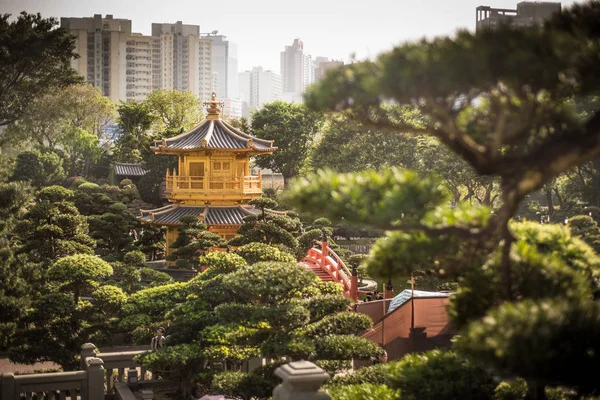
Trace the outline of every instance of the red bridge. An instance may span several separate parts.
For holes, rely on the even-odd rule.
[[[312,271],[323,281],[330,281],[340,283],[343,287],[344,295],[354,301],[357,301],[359,292],[358,287],[358,276],[353,276],[352,274],[341,258],[329,247],[327,241],[318,242],[322,248],[314,247],[309,250],[306,257],[300,261],[305,264],[306,268]]]

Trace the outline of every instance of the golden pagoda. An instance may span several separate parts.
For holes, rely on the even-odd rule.
[[[156,154],[170,154],[178,157],[178,169],[166,172],[166,197],[172,204],[153,210],[142,210],[141,221],[166,227],[167,256],[171,251],[170,246],[178,236],[177,228],[180,218],[190,215],[199,217],[208,226],[210,231],[220,235],[228,240],[236,236],[245,216],[258,213],[258,210],[248,204],[249,200],[262,195],[262,178],[260,173],[255,176],[250,174],[250,157],[273,153],[277,148],[273,146],[273,141],[260,139],[244,133],[221,119],[220,110],[224,103],[216,101],[216,94],[212,93],[212,101],[204,102],[208,113],[205,119],[189,131],[173,137],[156,140],[153,149]]]

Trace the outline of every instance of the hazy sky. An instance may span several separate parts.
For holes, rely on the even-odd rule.
[[[475,30],[475,8],[481,4],[501,8],[516,8],[517,0],[385,0],[252,0],[88,0],[0,0],[0,13],[16,14],[23,10],[30,12],[41,12],[43,16],[68,17],[89,17],[95,14],[111,14],[116,18],[124,18],[133,20],[133,31],[149,35],[152,22],[174,22],[180,20],[185,24],[200,25],[201,33],[216,30],[238,45],[238,62],[240,72],[258,65],[279,72],[279,55],[286,45],[291,45],[295,37],[304,41],[304,49],[314,57],[321,56],[348,61],[353,53],[359,59],[372,57],[404,41],[453,33],[460,28]],[[571,0],[562,2],[563,7],[575,2]]]

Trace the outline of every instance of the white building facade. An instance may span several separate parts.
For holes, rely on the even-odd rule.
[[[61,18],[61,26],[76,37],[76,50],[80,58],[72,60],[71,66],[90,83],[101,89],[103,93],[114,101],[121,100],[143,100],[153,91],[159,89],[185,91],[190,91],[202,101],[210,100],[211,93],[215,89],[212,68],[212,41],[200,37],[200,28],[196,25],[186,25],[181,22],[152,24],[152,37],[131,32],[131,20],[115,19],[111,14],[104,17],[96,15],[90,18]]]
[[[246,71],[239,74],[240,94],[242,101],[242,113],[244,117],[248,117],[252,111],[262,108],[264,104],[283,99],[282,76],[270,70],[265,71],[262,67],[255,67],[250,71]]]
[[[313,66],[310,55],[305,52],[303,48],[303,42],[299,39],[295,39],[291,46],[286,46],[284,51],[280,53],[280,61],[282,81],[283,97],[285,101],[302,101],[302,94],[313,81],[314,77]]]

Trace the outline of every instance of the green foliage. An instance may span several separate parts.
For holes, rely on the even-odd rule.
[[[29,105],[27,113],[21,117],[17,124],[10,125],[6,132],[21,145],[30,142],[42,147],[66,150],[72,161],[80,156],[90,156],[90,159],[83,158],[77,165],[71,164],[71,175],[75,174],[73,168],[77,167],[78,171],[82,171],[87,174],[91,163],[98,155],[99,148],[89,146],[102,135],[104,127],[112,121],[116,107],[109,98],[102,95],[101,91],[90,84],[84,84],[72,85],[55,90],[37,98]]]
[[[416,168],[419,154],[414,150],[417,146],[417,139],[408,135],[372,130],[341,112],[328,118],[321,133],[322,135],[319,142],[315,144],[310,156],[311,165],[315,170],[329,168],[341,173],[362,171],[368,169],[380,170],[385,167],[391,167]]]
[[[173,278],[165,272],[159,271],[149,268],[142,268],[140,271],[140,279],[143,281],[150,281],[150,287],[161,286],[166,284],[173,283]]]
[[[600,331],[600,309],[596,302],[573,302],[562,300],[526,300],[520,303],[505,303],[487,314],[486,318],[471,323],[459,338],[456,344],[461,351],[491,365],[501,372],[509,372],[522,377],[527,381],[542,385],[551,383],[554,385],[577,386],[582,395],[597,387],[595,378],[592,372],[597,364],[600,353],[598,338]]]
[[[370,170],[358,173],[338,174],[330,170],[321,171],[298,180],[293,184],[289,193],[289,201],[295,206],[312,215],[320,214],[337,221],[344,219],[353,224],[364,224],[380,228],[391,228],[397,223],[407,223],[418,221],[447,198],[438,180],[420,176],[416,173],[392,168],[379,173]]]
[[[110,285],[105,285],[99,287],[92,292],[92,296],[94,300],[95,305],[100,311],[110,315],[116,314],[120,311],[127,300],[127,295],[118,287]]]
[[[523,400],[527,394],[528,389],[527,384],[524,379],[520,378],[510,381],[503,381],[495,388],[494,393],[494,400]]]
[[[593,277],[598,275],[598,256],[587,246],[576,238],[572,238],[567,228],[559,225],[544,225],[528,222],[511,225],[517,240],[512,246],[510,254],[511,268],[512,296],[521,299],[550,299],[558,297],[575,300],[590,298],[598,289]],[[462,284],[451,300],[450,314],[456,326],[461,327],[470,321],[484,316],[487,311],[499,303],[503,297],[501,272],[498,267],[502,259],[497,251],[483,267],[476,268],[464,277]]]
[[[360,337],[348,335],[339,335],[332,334],[315,339],[316,349],[316,353],[320,359],[338,360],[347,359],[368,359],[378,357],[382,352],[381,348],[376,344],[366,339]]]
[[[376,364],[374,365],[360,368],[347,373],[343,375],[334,376],[326,383],[326,387],[342,387],[350,385],[362,385],[367,384],[382,385],[386,383],[385,377],[388,367],[386,364]]]
[[[367,383],[367,384],[344,386],[338,386],[328,390],[332,400],[354,400],[358,399],[367,400],[395,400],[401,398],[401,391],[392,389],[384,385],[376,385]]]
[[[298,294],[307,286],[311,284],[315,277],[313,273],[298,265],[274,262],[262,262],[252,265],[243,267],[236,271],[224,277],[223,282],[224,287],[235,292],[240,297],[249,301],[257,298],[264,303],[273,303],[288,300],[299,295]]]
[[[152,126],[153,132],[162,133],[165,131],[182,129],[185,131],[190,129],[201,121],[202,117],[201,105],[198,99],[190,92],[182,92],[175,90],[168,90],[159,89],[154,91],[146,98],[145,102],[150,113],[150,115],[154,117]]]
[[[68,127],[56,140],[61,144],[68,155],[70,165],[69,174],[72,176],[79,172],[88,173],[89,164],[98,160],[102,151],[99,147],[99,141],[98,136],[81,128],[73,127]],[[84,167],[80,169],[77,164],[79,160],[84,162]]]
[[[52,263],[62,257],[78,254],[93,254],[92,248],[94,241],[89,237],[87,220],[80,215],[74,205],[67,200],[74,195],[72,191],[59,186],[50,186],[39,191],[36,196],[36,204],[30,207],[15,229],[19,246],[19,253],[27,254],[28,261],[35,263],[41,263],[42,272]],[[41,283],[43,277],[39,276],[36,283]]]
[[[14,20],[10,20],[10,14],[4,14],[0,16],[0,40],[3,44],[4,50],[0,65],[3,72],[0,78],[0,85],[3,89],[0,95],[0,127],[18,120],[27,111],[28,107],[34,99],[59,87],[82,81],[70,65],[71,60],[77,56],[75,52],[75,40],[65,29],[55,28],[59,21],[54,18],[42,18],[40,14],[29,14],[23,12]]]
[[[290,178],[297,176],[307,157],[313,140],[321,125],[321,116],[317,113],[307,110],[305,105],[278,101],[264,105],[260,110],[254,112],[252,116],[252,134],[260,138],[274,140],[278,150],[270,155],[264,155],[256,159],[257,166],[270,169],[282,174],[285,186],[287,186]]]
[[[40,188],[47,186],[59,184],[67,177],[63,167],[63,159],[55,152],[48,151],[44,152],[36,151],[28,151],[19,154],[16,159],[16,164],[12,176],[8,179],[11,181],[28,181],[33,187]]]
[[[240,246],[255,242],[271,245],[282,245],[291,250],[295,249],[298,244],[294,236],[300,227],[301,223],[297,216],[289,213],[281,212],[275,212],[269,209],[278,206],[276,201],[266,197],[261,197],[250,200],[250,203],[261,210],[261,213],[257,215],[249,215],[244,218],[244,222],[238,230],[239,236],[231,240],[229,244],[235,246]]]
[[[364,314],[360,314],[355,312],[340,312],[333,314],[329,314],[317,322],[305,326],[302,330],[304,334],[310,337],[320,337],[330,335],[349,334],[358,336],[372,328],[372,322],[371,318]]]
[[[180,223],[182,224],[178,227],[179,237],[171,244],[171,248],[177,249],[169,256],[168,260],[176,261],[175,267],[180,268],[196,269],[200,266],[199,261],[199,257],[213,247],[224,247],[226,244],[225,240],[220,236],[207,230],[207,225],[199,221],[198,217],[190,216],[181,217]]]
[[[422,354],[408,354],[398,362],[387,364],[386,380],[389,386],[402,391],[402,398],[425,400],[451,400],[459,398],[480,399],[491,399],[494,388],[493,378],[487,370],[462,358],[455,353],[450,351],[433,350]]]
[[[311,323],[328,315],[341,311],[345,311],[350,303],[350,300],[341,293],[335,294],[326,294],[318,296],[314,296],[304,300],[305,306],[309,309],[311,317]]]
[[[283,252],[276,247],[267,244],[256,242],[252,242],[239,247],[235,251],[235,253],[244,259],[249,264],[254,264],[258,262],[269,261],[289,263],[295,262],[295,258],[291,254]]]
[[[123,203],[114,203],[108,207],[108,211],[100,216],[93,216],[89,218],[91,234],[92,237],[97,240],[97,246],[113,253],[119,253],[134,241],[132,233],[140,226],[140,222],[129,210]]]
[[[134,163],[140,163],[142,160],[142,154],[139,149],[151,146],[151,137],[145,133],[150,129],[155,118],[151,113],[150,108],[146,102],[130,101],[121,103],[118,108],[119,119],[118,123],[123,133],[115,143],[114,160],[119,162]]]
[[[568,225],[573,236],[580,238],[593,248],[596,253],[600,253],[600,228],[595,220],[589,216],[579,215],[568,219]]]
[[[70,291],[74,293],[74,301],[77,305],[80,296],[88,292],[97,286],[98,281],[113,274],[113,268],[106,262],[95,256],[86,254],[76,254],[64,257],[55,262],[47,271],[47,279],[51,282],[56,283],[61,291],[66,290]]]
[[[25,314],[29,301],[31,286],[28,280],[28,264],[23,256],[19,257],[16,253],[16,249],[13,242],[8,235],[14,228],[17,220],[23,215],[25,206],[29,203],[32,197],[32,191],[28,184],[20,182],[0,183],[0,349],[7,349],[10,343],[15,337],[18,322]]]
[[[271,398],[273,389],[277,382],[277,378],[273,376],[267,377],[263,376],[259,373],[255,372],[251,373],[226,371],[215,375],[212,382],[212,390],[220,394],[246,400],[257,399],[267,399]]]
[[[202,350],[200,346],[192,344],[182,344],[174,346],[166,346],[162,348],[136,355],[134,359],[146,367],[161,373],[176,371],[180,370],[187,365],[191,363],[196,362],[201,358]]]
[[[187,296],[187,285],[184,283],[172,283],[165,285],[159,286],[142,290],[130,296],[127,303],[124,308],[125,316],[140,315],[147,315],[152,321],[157,322],[163,321],[166,314],[169,311],[177,304],[183,302]]]
[[[198,280],[206,280],[222,274],[227,274],[235,271],[248,264],[247,260],[237,254],[220,252],[210,252],[204,256],[200,257],[199,263],[203,266],[209,268],[197,277]]]

